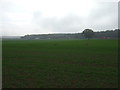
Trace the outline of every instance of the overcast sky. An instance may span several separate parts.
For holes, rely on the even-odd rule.
[[[84,29],[89,28],[95,30],[93,31],[109,30],[113,30],[117,28],[118,28],[118,1],[120,0],[0,0],[0,29],[3,36],[18,36],[29,34],[58,33],[78,33],[83,31]]]

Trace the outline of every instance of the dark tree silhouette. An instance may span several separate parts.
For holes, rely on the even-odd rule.
[[[90,29],[85,29],[82,33],[85,38],[89,39],[93,37],[94,35],[94,31]]]

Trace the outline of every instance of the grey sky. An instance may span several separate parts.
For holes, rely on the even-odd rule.
[[[118,1],[120,0],[0,0],[0,29],[3,36],[8,36],[12,35],[13,36],[30,34],[34,34],[51,33],[70,33],[74,32],[75,33],[82,32],[84,29],[89,28],[94,30],[95,31],[107,30],[109,29],[110,30],[118,28]]]

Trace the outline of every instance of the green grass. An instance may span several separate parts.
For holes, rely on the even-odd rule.
[[[2,70],[3,78],[3,88],[117,88],[118,86],[118,63],[117,59],[118,55],[118,41],[116,40],[57,40],[9,40],[5,40],[4,42],[3,40],[2,54],[3,62],[2,60],[3,72]]]

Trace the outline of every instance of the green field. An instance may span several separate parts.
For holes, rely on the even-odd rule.
[[[117,88],[118,86],[118,41],[116,40],[3,40],[2,45],[3,43],[2,50],[3,48],[2,55],[2,66],[3,70],[2,73],[2,77],[3,81],[2,82],[3,88]]]

